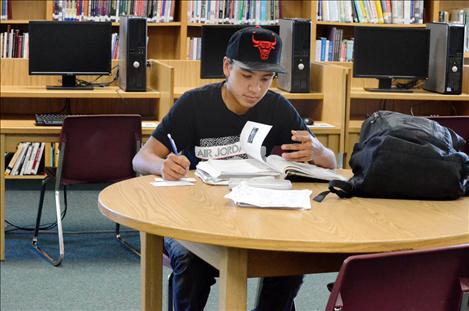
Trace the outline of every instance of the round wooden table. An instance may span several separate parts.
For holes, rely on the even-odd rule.
[[[220,310],[246,310],[246,282],[248,277],[267,276],[338,271],[343,259],[351,254],[427,248],[469,243],[469,198],[451,201],[394,200],[361,198],[340,199],[331,193],[322,203],[312,202],[312,210],[285,210],[236,207],[223,196],[230,191],[226,186],[208,186],[197,180],[195,186],[169,187],[156,187],[151,184],[155,176],[144,176],[120,182],[107,187],[99,194],[99,207],[101,212],[113,221],[141,231],[142,249],[142,310],[161,310],[162,294],[162,237],[171,237],[177,239],[188,248],[220,271]],[[298,189],[313,189],[313,196],[327,188],[327,183],[297,183],[293,186]]]

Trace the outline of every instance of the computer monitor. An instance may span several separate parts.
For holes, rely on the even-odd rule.
[[[83,89],[83,87],[78,86],[76,82],[76,75],[102,75],[111,73],[111,46],[112,26],[111,22],[78,22],[66,21],[62,22],[56,21],[31,21],[29,24],[29,75],[62,75],[62,86],[48,86],[48,89]],[[92,88],[88,86],[87,89]]]
[[[244,27],[253,27],[253,25],[202,25],[201,40],[201,47],[200,78],[224,78],[223,69],[223,59],[225,55],[228,42],[232,34]],[[267,26],[262,26],[262,27],[273,31],[279,34],[279,26],[271,25]]]
[[[358,77],[375,78],[379,79],[379,87],[376,89],[366,89],[370,91],[405,91],[404,89],[398,88],[392,88],[392,79],[424,79],[428,77],[429,52],[429,45],[430,35],[429,30],[421,28],[363,27],[355,27],[354,51],[353,56],[353,76]]]

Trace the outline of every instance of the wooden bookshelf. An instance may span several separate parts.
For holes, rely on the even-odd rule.
[[[188,1],[177,0],[175,10],[174,21],[165,23],[148,23],[148,59],[178,59],[185,60],[187,56],[187,37],[200,36],[200,27],[205,24],[189,22],[187,15],[189,8]],[[356,26],[379,27],[402,27],[423,28],[426,24],[383,24],[361,23],[348,23],[317,21],[317,1],[303,0],[294,1],[286,0],[280,0],[280,10],[283,18],[291,18],[295,17],[311,19],[312,23],[311,36],[311,59],[315,60],[316,39],[321,36],[327,37],[332,27],[344,29],[344,39],[349,39],[353,37],[353,31]],[[0,22],[0,31],[4,31],[8,24],[26,30],[28,22],[32,20],[52,20],[53,1],[21,0],[12,0],[12,16],[10,20]],[[424,0],[424,23],[438,20],[438,11],[443,10],[448,11],[459,8],[469,7],[469,1],[465,0]],[[119,23],[113,22],[113,32],[118,32]],[[464,57],[469,58],[467,52]]]
[[[375,27],[385,27],[408,28],[422,28],[426,27],[425,23],[438,21],[438,14],[440,10],[450,11],[454,9],[463,8],[469,8],[469,0],[424,0],[424,24],[385,24],[363,23],[347,23],[339,22],[317,21],[317,1],[312,1],[310,16],[312,23],[311,50],[311,60],[315,60],[316,48],[316,39],[320,37],[328,37],[332,27],[343,29],[344,35],[344,39],[351,39],[354,34],[354,29],[356,26]],[[465,57],[468,58],[468,53],[466,52]]]

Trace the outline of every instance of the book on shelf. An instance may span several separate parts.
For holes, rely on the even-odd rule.
[[[328,180],[337,179],[346,180],[345,178],[333,170],[322,168],[312,164],[288,161],[277,155],[272,154],[265,158],[265,147],[261,146],[272,126],[255,122],[249,121],[245,124],[240,135],[240,145],[242,150],[248,155],[249,159],[230,159],[226,160],[214,159],[199,162],[196,168],[196,175],[204,182],[210,184],[227,184],[230,178],[248,178],[264,176],[276,176],[280,178],[293,175],[322,180]]]
[[[88,0],[53,0],[53,20],[64,21],[119,21],[119,16],[130,15],[147,17],[149,22],[171,22],[174,20],[175,4],[176,0]]]
[[[10,175],[14,176],[15,175],[19,175],[22,166],[24,162],[25,156],[30,144],[31,143],[26,142],[24,143],[22,143],[22,147],[18,157],[10,173]]]
[[[260,24],[265,25],[274,24],[278,24],[278,20],[281,16],[281,11],[280,0],[256,0],[250,1],[228,0],[192,0],[188,2],[188,9],[187,18],[190,23],[223,24]]]
[[[4,175],[11,175],[11,173],[15,165],[17,160],[21,153],[23,148],[24,148],[24,144],[23,143],[19,143],[21,144],[18,144],[17,149],[13,156],[10,160],[4,172]]]
[[[1,12],[0,16],[0,20],[7,20],[11,18],[12,14],[12,10],[11,1],[13,0],[0,0],[0,12]]]
[[[317,8],[317,20],[322,21],[348,23],[355,22],[355,23],[398,24],[423,24],[424,0],[334,0],[319,0],[316,2]]]

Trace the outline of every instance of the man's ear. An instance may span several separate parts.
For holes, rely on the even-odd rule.
[[[230,70],[230,64],[229,59],[225,56],[223,60],[223,72],[226,78],[230,77],[229,76]]]

